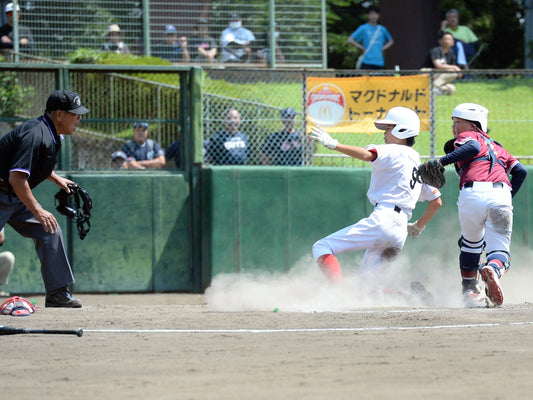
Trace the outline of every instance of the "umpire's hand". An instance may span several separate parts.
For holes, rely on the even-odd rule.
[[[35,218],[41,223],[46,232],[54,233],[57,231],[58,227],[58,223],[56,219],[53,214],[42,208],[41,208],[38,213],[34,213]]]
[[[55,233],[58,228],[58,224],[53,214],[47,211],[42,207],[34,196],[27,180],[28,176],[26,173],[18,171],[11,171],[9,177],[9,182],[19,200],[27,207],[37,220],[43,227],[46,232]]]

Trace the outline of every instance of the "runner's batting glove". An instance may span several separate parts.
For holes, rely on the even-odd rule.
[[[424,228],[420,228],[417,224],[416,222],[412,223],[409,223],[407,227],[408,235],[413,238],[415,238],[421,234],[425,227]]]
[[[310,134],[311,138],[319,142],[326,147],[330,149],[335,149],[338,144],[338,140],[332,138],[324,129],[319,126],[315,126],[311,128],[311,132]]]

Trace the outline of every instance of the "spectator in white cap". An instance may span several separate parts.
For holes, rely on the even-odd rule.
[[[119,54],[129,54],[130,52],[128,46],[123,42],[121,33],[120,28],[118,24],[112,24],[108,26],[107,41],[102,47],[103,51],[111,52]]]
[[[163,39],[160,43],[155,45],[152,54],[154,56],[162,58],[172,62],[190,61],[190,54],[187,37],[183,35],[178,37],[178,33],[176,27],[173,25],[169,24],[165,27]]]
[[[0,49],[5,50],[13,49],[13,42],[14,36],[13,29],[14,13],[15,15],[13,3],[8,3],[5,8],[5,15],[8,22],[0,27]],[[34,42],[31,30],[26,26],[19,24],[18,27],[18,32],[20,51],[24,52],[32,49]],[[20,8],[17,3],[16,14],[17,22],[20,18]]]

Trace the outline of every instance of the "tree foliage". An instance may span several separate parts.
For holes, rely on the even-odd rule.
[[[524,29],[523,20],[524,16],[523,3],[518,0],[440,0],[439,4],[441,20],[444,19],[447,10],[454,8],[459,11],[460,19],[460,24],[469,26],[484,45],[484,49],[475,64],[475,68],[484,69],[524,68]],[[366,14],[365,9],[370,5],[378,5],[376,1],[350,0],[327,0],[328,13],[327,18],[328,40],[328,67],[342,69],[353,68],[360,51],[346,43],[346,39],[360,25],[366,22]],[[399,42],[394,46],[402,46]],[[439,29],[438,23],[434,30]]]

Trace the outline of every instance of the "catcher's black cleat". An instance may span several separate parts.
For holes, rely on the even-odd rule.
[[[81,308],[82,306],[81,300],[74,298],[69,291],[67,287],[64,287],[53,291],[46,294],[45,307],[77,308]]]

